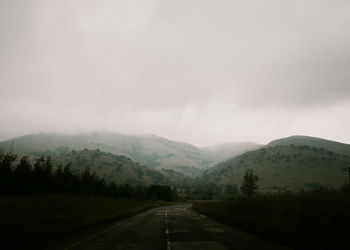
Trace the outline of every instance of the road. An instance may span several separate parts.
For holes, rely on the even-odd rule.
[[[286,249],[274,243],[266,241],[206,217],[191,209],[191,205],[172,205],[152,209],[139,214],[123,222],[92,235],[84,239],[71,244],[65,249],[72,249],[76,250],[81,249],[88,250],[97,249],[101,250],[132,249],[152,250],[205,249],[212,250],[235,249],[270,249]]]

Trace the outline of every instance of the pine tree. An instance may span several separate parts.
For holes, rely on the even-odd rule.
[[[14,189],[19,193],[23,193],[21,194],[27,193],[31,193],[32,191],[32,167],[28,156],[23,156],[20,161],[20,163],[19,163],[14,171],[14,182],[15,186]]]
[[[33,171],[33,191],[36,192],[42,192],[45,180],[44,168],[45,160],[44,156],[42,156],[36,160],[34,164]]]
[[[12,164],[15,160],[17,156],[15,154],[9,153],[5,153],[1,151],[0,152],[0,193],[8,193],[12,192],[11,188],[13,179],[13,172],[11,166]]]

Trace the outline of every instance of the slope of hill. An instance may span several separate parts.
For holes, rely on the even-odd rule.
[[[128,157],[143,164],[155,167],[175,169],[178,166],[184,166],[201,168],[201,159],[199,150],[194,146],[189,144],[167,140],[167,139],[151,135],[135,136],[119,134],[99,133],[76,135],[69,135],[41,133],[19,137],[0,143],[0,147],[7,151],[11,151],[21,155],[29,155],[33,157],[37,157],[43,154],[49,155],[55,157],[62,153],[72,150],[95,149],[99,148],[101,151],[108,152],[119,155],[123,155]]]
[[[255,150],[260,148],[264,146],[262,145],[251,142],[237,142],[235,143],[227,143],[215,145],[207,147],[200,148],[200,151],[203,156],[204,159],[207,166],[214,166],[224,161],[249,151]]]
[[[324,149],[332,151],[339,154],[345,154],[350,156],[350,145],[334,141],[324,139],[320,138],[305,136],[290,136],[292,137],[283,138],[275,140],[266,145],[266,147],[273,147],[278,145],[285,146],[291,145],[300,146],[304,145],[307,146],[319,148],[324,148]]]
[[[64,153],[57,157],[54,162],[54,165],[63,167],[70,163],[72,170],[83,171],[85,167],[89,167],[90,171],[95,173],[106,180],[114,181],[118,184],[123,184],[127,183],[132,184],[165,184],[179,187],[188,183],[189,183],[190,179],[181,174],[169,169],[153,170],[145,166],[143,166],[127,157],[114,155],[111,153],[106,153],[99,150],[88,150],[86,149],[82,151],[72,151]]]
[[[190,144],[186,143],[173,141],[160,137],[152,135],[135,136],[112,133],[96,133],[76,135],[69,135],[46,133],[39,133],[15,138],[4,142],[0,142],[0,149],[22,155],[28,155],[32,158],[36,158],[42,155],[48,155],[54,158],[63,153],[73,150],[81,150],[86,149],[93,150],[97,148],[104,152],[109,152],[113,154],[126,156],[143,165],[150,166],[155,169],[172,169],[193,177],[197,176],[202,172],[201,169],[210,167],[215,165],[215,163],[222,160],[226,160],[248,149],[249,145],[243,144],[230,145],[218,149],[212,148],[200,149]]]
[[[277,190],[281,188],[286,188],[290,190],[296,190],[302,188],[315,187],[319,185],[341,186],[347,184],[348,176],[346,172],[342,171],[342,168],[350,166],[350,157],[346,155],[341,155],[325,149],[306,146],[277,146],[250,151],[232,159],[219,164],[212,168],[205,171],[199,180],[201,182],[213,182],[219,184],[234,184],[241,185],[243,179],[244,173],[247,169],[252,169],[256,172],[260,179],[259,185],[262,190]]]

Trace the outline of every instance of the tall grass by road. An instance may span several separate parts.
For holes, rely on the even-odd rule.
[[[115,199],[98,196],[79,195],[41,194],[36,195],[0,197],[0,236],[1,248],[8,249],[29,248],[39,242],[45,240],[104,223],[110,221],[118,220],[129,217],[145,209],[166,203],[163,202],[128,199]]]
[[[232,200],[220,201],[215,201],[195,202],[192,208],[202,213],[215,218],[225,223],[263,237],[297,249],[350,249],[349,237],[350,231],[350,193],[347,186],[338,190],[326,188],[322,188],[311,191],[305,191],[297,193],[288,193],[260,194],[254,197],[238,197]]]

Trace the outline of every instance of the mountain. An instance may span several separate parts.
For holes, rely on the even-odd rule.
[[[219,163],[231,158],[239,155],[248,151],[250,151],[263,147],[263,145],[258,144],[251,142],[232,142],[234,143],[229,143],[219,144],[211,146],[200,148],[200,151],[203,156],[205,163],[209,166],[214,166],[218,164]]]
[[[266,147],[273,147],[278,145],[283,146],[294,145],[298,146],[303,145],[312,147],[323,148],[327,150],[329,150],[339,154],[345,154],[350,156],[350,144],[346,144],[334,141],[324,139],[320,138],[305,136],[290,136],[292,137],[283,138],[276,140],[273,141],[266,145]]]
[[[119,184],[165,184],[180,187],[189,183],[190,179],[181,174],[169,169],[153,170],[136,162],[125,156],[118,156],[111,153],[102,152],[99,150],[88,150],[87,149],[80,151],[72,151],[64,153],[57,157],[54,161],[54,165],[63,167],[69,164],[72,169],[73,170],[81,172],[87,167],[89,167],[90,171],[94,173],[108,181],[113,181]]]
[[[40,133],[15,138],[4,142],[0,142],[0,149],[22,155],[28,155],[32,158],[36,158],[42,155],[49,155],[60,164],[65,164],[72,160],[74,166],[81,168],[84,164],[95,168],[98,173],[121,182],[125,180],[133,183],[138,181],[147,182],[165,180],[174,182],[179,181],[186,176],[191,177],[198,177],[199,182],[213,182],[219,184],[228,184],[235,183],[240,185],[245,170],[249,168],[255,169],[261,179],[260,184],[264,190],[273,190],[285,187],[293,190],[323,184],[335,186],[345,184],[347,180],[347,174],[340,169],[350,166],[350,145],[324,139],[305,136],[294,136],[273,141],[265,146],[249,142],[229,143],[200,148],[187,143],[172,141],[155,135],[128,135],[113,133],[96,133],[76,135],[66,135],[47,133]],[[123,159],[114,157],[124,157],[133,164],[129,164],[120,172],[114,172],[116,168],[111,162]],[[110,153],[115,156],[107,155],[99,156],[104,165],[91,156],[97,153],[89,152],[97,149],[101,152]],[[84,152],[78,154],[79,158],[73,157],[73,150]],[[159,173],[163,175],[156,180],[149,177]],[[135,169],[131,168],[135,162],[139,163]],[[160,170],[157,172],[143,172],[147,170]],[[102,158],[114,158],[104,161]],[[134,170],[140,168],[146,170]],[[139,177],[138,172],[143,173]],[[112,164],[107,166],[108,161]]]
[[[151,166],[155,168],[165,168],[176,169],[178,166],[183,167],[190,167],[201,168],[201,158],[199,150],[194,146],[186,143],[171,141],[161,137],[150,135],[135,136],[112,133],[98,133],[75,135],[69,135],[46,133],[40,133],[19,137],[0,143],[0,147],[5,150],[14,152],[21,155],[29,155],[32,157],[37,157],[43,154],[55,157],[67,151],[88,149],[92,150],[97,148],[104,152],[109,152],[118,155],[124,155],[144,165]]]
[[[202,171],[203,168],[207,168],[213,166],[219,161],[228,159],[250,148],[248,144],[232,144],[232,150],[230,144],[219,147],[207,148],[200,149],[193,145],[187,143],[174,141],[154,135],[127,135],[115,133],[97,133],[74,135],[69,135],[49,133],[38,133],[19,137],[6,141],[0,143],[0,149],[22,155],[28,155],[32,158],[36,158],[42,155],[50,155],[53,159],[63,153],[73,150],[79,151],[85,149],[93,150],[97,148],[104,152],[109,152],[116,155],[123,155],[143,165],[149,166],[155,169],[172,169],[192,177],[198,176]],[[241,145],[243,149],[239,149]],[[256,145],[252,144],[253,148]]]
[[[326,149],[307,146],[287,145],[289,146],[277,145],[248,152],[217,165],[205,171],[199,179],[199,182],[206,183],[211,182],[219,184],[236,184],[240,186],[243,180],[244,172],[248,169],[253,169],[260,179],[259,183],[261,190],[270,191],[286,188],[289,190],[295,190],[314,187],[321,185],[340,186],[348,183],[348,174],[341,169],[350,166],[350,156],[343,154],[339,154]]]

